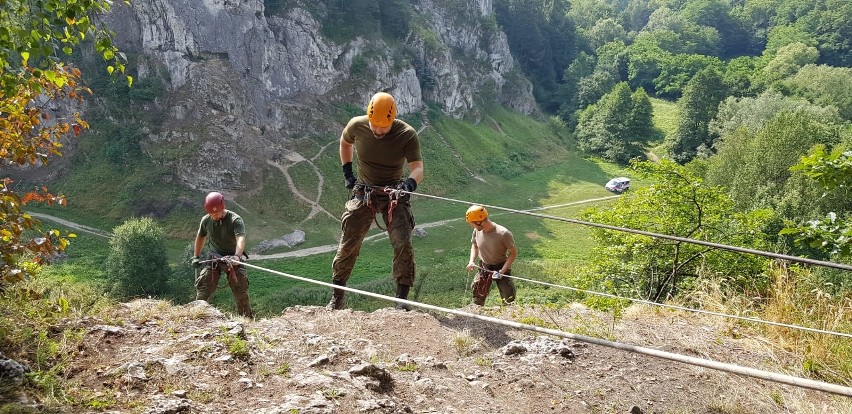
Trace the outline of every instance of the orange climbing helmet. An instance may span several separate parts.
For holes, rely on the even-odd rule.
[[[224,210],[224,197],[221,193],[217,192],[210,192],[206,197],[204,207],[205,211],[209,214],[214,214]]]
[[[395,118],[397,113],[397,108],[394,98],[389,94],[385,92],[377,92],[371,99],[367,108],[367,115],[370,122],[374,127],[385,128],[390,126]]]
[[[479,205],[472,205],[467,211],[465,216],[468,223],[484,221],[488,216],[488,212],[483,206]]]

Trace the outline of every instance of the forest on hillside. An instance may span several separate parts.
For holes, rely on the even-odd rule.
[[[852,104],[852,3],[841,0],[556,0],[496,0],[497,20],[508,36],[512,52],[533,84],[536,98],[544,110],[559,117],[574,132],[579,148],[586,154],[621,163],[651,157],[665,157],[687,167],[708,184],[723,186],[737,212],[768,208],[790,227],[797,225],[800,243],[789,247],[801,254],[847,259],[850,203],[848,195],[850,128]],[[676,124],[668,134],[653,127],[651,97],[676,103]]]

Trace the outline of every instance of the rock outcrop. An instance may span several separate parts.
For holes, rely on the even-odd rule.
[[[400,115],[416,114],[430,101],[454,117],[478,120],[481,105],[495,102],[528,114],[536,110],[530,83],[517,72],[505,34],[495,25],[491,0],[466,1],[451,10],[432,0],[418,0],[411,3],[419,25],[408,32],[403,44],[385,39],[358,37],[337,43],[323,36],[322,5],[289,2],[290,6],[268,16],[261,0],[140,0],[128,5],[117,3],[106,21],[117,34],[120,47],[139,56],[137,65],[129,69],[140,79],[153,78],[165,85],[165,92],[144,110],[158,113],[161,124],[148,130],[142,148],[154,161],[171,167],[185,185],[200,189],[241,189],[259,181],[257,164],[287,150],[297,138],[336,140],[342,122],[338,114],[340,106],[363,106],[372,93],[385,89],[396,96]]]

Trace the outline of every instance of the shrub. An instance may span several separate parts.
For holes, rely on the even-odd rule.
[[[110,253],[107,259],[107,275],[112,278],[110,282],[112,293],[119,297],[126,298],[143,295],[158,295],[166,292],[168,279],[171,272],[167,260],[162,228],[149,217],[139,219],[130,219],[113,230],[114,237],[110,242]]]

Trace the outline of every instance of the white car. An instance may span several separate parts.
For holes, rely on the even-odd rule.
[[[606,183],[605,188],[610,191],[618,193],[624,192],[625,190],[629,189],[630,185],[630,179],[625,177],[618,177],[610,180]]]

